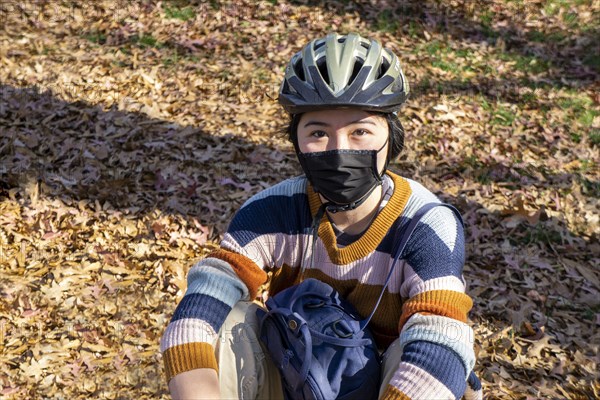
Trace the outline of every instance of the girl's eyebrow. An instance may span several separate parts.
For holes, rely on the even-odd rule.
[[[331,125],[327,123],[322,121],[315,120],[313,121],[309,121],[304,124],[305,128],[309,126],[317,126],[328,127]],[[363,124],[376,125],[374,121],[368,120],[354,120],[346,125]]]
[[[313,126],[322,126],[326,127],[330,126],[330,125],[324,122],[318,121],[309,121],[304,124],[304,127]]]

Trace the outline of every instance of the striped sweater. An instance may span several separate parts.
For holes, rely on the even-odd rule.
[[[198,368],[218,368],[214,353],[217,334],[228,314],[237,301],[254,299],[258,289],[267,279],[266,271],[273,271],[269,293],[277,293],[295,282],[301,266],[308,267],[311,254],[314,250],[314,268],[305,270],[305,278],[313,277],[330,284],[346,299],[351,302],[363,317],[369,315],[381,291],[393,259],[395,239],[423,204],[439,201],[434,195],[417,182],[386,172],[393,185],[393,194],[361,237],[346,246],[338,246],[333,228],[326,215],[321,219],[315,248],[311,247],[311,222],[320,205],[319,197],[303,177],[289,179],[259,193],[246,202],[234,217],[218,249],[191,268],[188,277],[188,288],[162,338],[161,346],[168,380],[179,373]],[[436,207],[427,213],[419,223],[408,243],[378,309],[369,325],[380,347],[385,348],[399,336],[403,351],[402,359],[384,395],[384,399],[429,398],[459,398],[466,392],[467,379],[475,363],[472,329],[465,323],[473,301],[466,295],[462,272],[464,261],[464,238],[462,226],[451,211],[444,207]]]

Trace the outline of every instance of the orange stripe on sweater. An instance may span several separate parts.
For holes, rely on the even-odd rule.
[[[443,316],[455,319],[463,322],[467,322],[467,314],[472,307],[473,303],[470,297],[463,293],[449,290],[435,290],[418,294],[406,301],[403,305],[403,309],[399,324],[400,331],[410,317],[416,313],[431,314]]]
[[[230,264],[238,276],[246,285],[249,291],[250,300],[254,300],[261,285],[267,281],[267,273],[257,266],[257,264],[247,257],[227,250],[220,249],[212,252],[207,256],[220,259]]]
[[[178,345],[167,349],[163,354],[163,358],[165,370],[167,377],[167,383],[174,376],[187,371],[200,368],[209,368],[219,371],[214,352],[214,348],[210,344],[202,342],[195,342]]]

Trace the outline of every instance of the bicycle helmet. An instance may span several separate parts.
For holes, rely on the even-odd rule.
[[[409,85],[403,73],[397,56],[383,47],[378,41],[366,39],[356,34],[340,35],[332,33],[323,38],[315,39],[293,56],[285,71],[285,76],[279,92],[279,102],[289,114],[295,114],[329,108],[358,108],[369,111],[386,112],[396,112],[407,99],[409,92]]]

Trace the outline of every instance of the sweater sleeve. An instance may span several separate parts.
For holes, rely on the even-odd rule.
[[[241,300],[253,300],[260,285],[266,281],[267,276],[263,268],[269,261],[268,243],[262,243],[261,235],[256,235],[251,245],[240,243],[240,221],[252,220],[251,209],[244,205],[234,217],[218,249],[214,251],[190,269],[187,279],[188,287],[161,339],[161,350],[168,382],[176,374],[199,368],[210,368],[219,370],[214,352],[218,333],[228,315],[236,303]]]
[[[244,297],[248,297],[248,290],[227,262],[209,256],[191,268],[188,277],[188,288],[183,298],[177,307],[172,318],[163,335],[160,346],[168,382],[172,377],[180,373],[199,368],[209,368],[218,369],[214,352],[218,332],[235,303]]]
[[[420,399],[424,398],[453,399],[462,397],[466,390],[468,378],[474,366],[473,331],[467,323],[467,314],[472,306],[472,300],[466,295],[462,273],[464,262],[464,235],[462,225],[450,209],[437,207],[428,212],[418,225],[408,243],[402,258],[406,260],[405,269],[405,280],[401,287],[401,293],[405,300],[399,324],[402,358],[384,394],[384,399]]]

